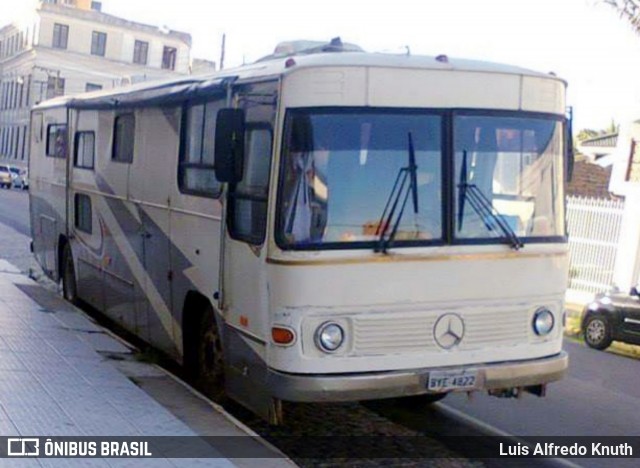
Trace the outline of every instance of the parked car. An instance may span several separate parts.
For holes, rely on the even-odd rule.
[[[629,293],[615,292],[604,294],[599,294],[585,309],[582,322],[583,333],[586,344],[592,348],[602,350],[610,346],[612,341],[620,341],[631,344],[640,344],[640,293],[635,286]]]
[[[8,166],[11,172],[13,180],[13,187],[18,188],[25,190],[28,188],[28,179],[27,170],[23,168],[19,168],[14,166]]]
[[[0,165],[0,187],[5,188],[11,188],[13,184],[13,179],[12,174],[9,168],[9,166],[5,165]]]

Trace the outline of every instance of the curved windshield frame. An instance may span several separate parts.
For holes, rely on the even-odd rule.
[[[409,165],[411,153],[415,161],[415,188],[407,181],[397,203],[394,222],[400,214],[400,220],[394,236],[393,246],[443,244],[442,161],[442,116],[434,112],[406,109],[321,108],[290,110],[287,115],[280,176],[276,240],[281,247],[302,250],[369,247],[374,248],[380,241],[382,228],[386,223],[385,206],[392,206],[396,200],[393,186]],[[401,209],[407,190],[415,191],[416,205],[412,194]]]
[[[503,232],[496,228],[496,221],[503,221],[524,243],[545,240],[557,240],[565,236],[563,180],[563,143],[564,129],[562,119],[522,114],[475,113],[454,114],[454,174],[455,220],[454,239],[468,243],[476,241],[495,242],[495,238],[503,238]]]
[[[473,244],[508,244],[517,249],[522,243],[565,242],[563,176],[565,119],[558,115],[516,111],[322,107],[288,109],[286,116],[280,163],[275,223],[275,241],[283,250],[313,250],[370,248],[379,252],[398,247]],[[404,177],[407,184],[401,193],[394,192],[394,187]],[[384,210],[395,203],[398,207],[393,218]],[[461,184],[467,188],[462,197]]]

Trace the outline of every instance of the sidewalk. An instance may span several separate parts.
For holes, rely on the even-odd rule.
[[[72,306],[26,277],[6,261],[0,259],[0,436],[75,436],[196,436],[203,435],[246,436],[246,432],[214,407],[204,402],[154,366],[129,359],[111,360],[108,356],[131,356],[131,350]],[[185,466],[294,466],[292,462],[281,458],[230,460],[222,457],[218,458],[196,459],[14,459],[0,459],[0,466]],[[163,398],[174,401],[198,400],[197,424],[190,426],[175,414],[157,401],[135,383],[133,376],[158,383],[169,381],[178,387]]]

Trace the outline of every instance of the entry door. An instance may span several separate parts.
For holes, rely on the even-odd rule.
[[[243,180],[228,191],[227,224],[225,241],[223,283],[223,300],[226,323],[224,341],[226,371],[225,380],[227,393],[258,413],[264,413],[270,399],[266,390],[266,342],[269,338],[269,323],[266,266],[266,251],[265,240],[266,234],[268,185],[272,142],[272,132],[267,125],[248,125],[247,130]]]
[[[249,125],[245,135],[246,144],[243,180],[234,187],[229,188],[227,203],[227,227],[225,237],[223,298],[226,320],[229,324],[257,337],[265,337],[267,308],[266,299],[265,259],[266,253],[265,243],[266,231],[268,183],[270,165],[272,132],[267,125]]]

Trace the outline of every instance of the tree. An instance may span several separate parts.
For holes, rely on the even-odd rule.
[[[610,124],[605,128],[598,130],[586,128],[580,130],[575,137],[578,142],[582,142],[589,139],[594,138],[601,136],[616,134],[619,130],[619,126],[613,118]]]
[[[616,123],[614,119],[612,119],[611,122],[607,128],[602,131],[601,130],[601,134],[613,134],[618,133],[619,129],[619,125],[617,124]]]
[[[633,29],[636,33],[640,34],[640,0],[600,0],[605,4],[609,5],[614,8],[620,13],[621,17],[625,18],[630,24]]]

